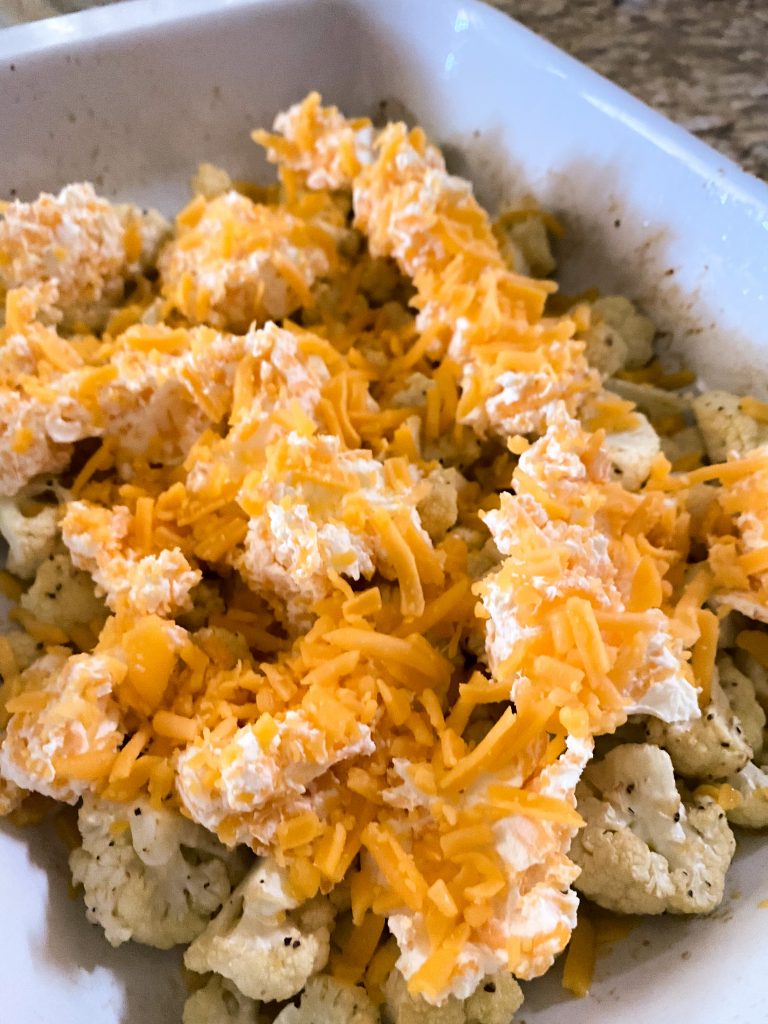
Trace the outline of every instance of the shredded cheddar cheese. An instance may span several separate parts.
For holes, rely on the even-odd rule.
[[[0,532],[6,504],[25,522],[45,512],[54,522],[45,553],[28,569],[20,540],[0,578],[14,630],[0,637],[0,782],[72,805],[88,793],[122,805],[140,798],[181,813],[228,843],[276,859],[300,903],[343,886],[349,898],[334,928],[329,971],[383,1003],[388,974],[399,970],[412,994],[435,1004],[471,993],[489,972],[535,978],[567,947],[563,984],[580,997],[588,991],[603,925],[577,912],[570,841],[583,824],[574,789],[600,735],[612,733],[635,713],[696,717],[712,698],[721,616],[734,609],[757,621],[736,635],[736,648],[768,666],[768,455],[762,448],[714,466],[656,455],[637,490],[617,478],[610,442],[647,423],[633,404],[605,390],[586,345],[597,294],[561,297],[554,282],[521,274],[508,235],[533,224],[558,236],[562,225],[529,203],[492,223],[467,182],[448,174],[442,155],[420,129],[348,119],[313,93],[254,136],[278,168],[279,186],[223,185],[196,195],[153,242],[149,215],[112,206],[84,185],[6,209],[0,222],[0,270],[7,312],[0,333]],[[78,618],[40,612],[32,599],[42,563],[54,550],[96,604]],[[691,376],[654,362],[618,372],[629,383],[671,390],[689,385]],[[736,788],[718,781],[695,790],[729,810],[741,805]],[[677,412],[655,417],[656,431],[674,438],[689,422]],[[745,397],[742,411],[763,423],[767,406]]]

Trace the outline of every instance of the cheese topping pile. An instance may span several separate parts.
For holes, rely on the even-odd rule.
[[[0,332],[0,527],[11,547],[2,589],[15,600],[13,630],[0,639],[0,801],[8,811],[32,792],[72,805],[89,794],[120,804],[146,798],[157,808],[174,808],[221,839],[276,859],[298,904],[337,888],[348,892],[353,928],[378,941],[386,922],[408,990],[432,1003],[470,996],[486,975],[505,970],[524,980],[544,973],[569,941],[578,910],[569,845],[582,824],[574,791],[598,738],[640,713],[678,724],[695,721],[711,695],[719,615],[734,609],[768,623],[768,449],[704,466],[701,452],[666,458],[661,443],[687,426],[678,415],[648,413],[604,386],[606,346],[619,328],[595,298],[562,299],[553,282],[530,274],[554,224],[530,204],[492,223],[467,182],[448,174],[441,152],[417,129],[347,119],[312,95],[277,119],[274,133],[253,133],[279,171],[279,186],[262,189],[201,171],[197,195],[170,226],[154,213],[109,204],[85,184],[8,206],[0,223],[0,272],[5,292],[5,322]],[[652,380],[649,348],[633,365],[631,340],[623,339],[625,386]],[[41,574],[54,568],[48,606],[32,596]],[[83,602],[57,607],[56,594],[84,587]]]

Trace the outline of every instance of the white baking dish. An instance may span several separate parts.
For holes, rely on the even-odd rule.
[[[564,256],[567,289],[593,283],[639,298],[709,386],[723,384],[768,395],[768,189],[730,162],[515,23],[478,3],[455,0],[139,0],[0,33],[0,198],[34,195],[73,180],[91,178],[106,194],[157,204],[170,212],[184,201],[188,176],[202,158],[221,164],[238,177],[260,175],[265,168],[249,138],[250,128],[270,122],[274,113],[315,87],[350,113],[375,112],[417,119],[449,151],[456,169],[474,179],[480,198],[491,203],[531,190],[570,227]],[[57,849],[42,849],[39,835],[0,830],[0,1020],[5,1024],[177,1024],[184,989],[174,956],[140,948],[112,950],[67,895],[66,866]],[[658,1024],[678,1024],[681,1016],[714,1024],[757,1024],[768,1019],[765,1000],[768,971],[767,912],[756,905],[768,896],[768,843],[745,842],[730,877],[728,902],[712,919],[691,921],[659,920],[640,927],[600,964],[593,995],[585,1002],[565,998],[557,977],[530,985],[522,1017],[529,1024],[602,1024],[651,1020]]]

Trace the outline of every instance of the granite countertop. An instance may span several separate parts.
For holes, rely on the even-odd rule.
[[[496,0],[495,5],[694,133],[756,175],[768,180],[768,4],[763,0]]]
[[[768,181],[768,4],[765,0],[491,0],[495,5],[685,127],[753,173]],[[0,27],[83,8],[111,0],[0,0]]]

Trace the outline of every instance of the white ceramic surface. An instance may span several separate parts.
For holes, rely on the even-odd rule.
[[[768,189],[701,143],[513,22],[471,0],[139,0],[0,32],[0,196],[29,195],[88,177],[107,194],[157,204],[170,213],[184,201],[188,177],[200,159],[217,161],[237,176],[261,175],[266,168],[248,138],[251,127],[268,123],[276,112],[314,87],[346,110],[414,118],[448,149],[455,169],[473,178],[480,198],[491,204],[531,190],[569,225],[563,253],[566,290],[594,283],[640,298],[709,386],[721,384],[768,394]],[[7,1024],[177,1024],[182,985],[172,956],[139,949],[112,951],[67,897],[64,858],[48,837],[0,829],[0,1023]],[[530,985],[522,1018],[529,1024],[678,1023],[683,1017],[715,1024],[764,1024],[768,986],[768,911],[756,907],[768,894],[768,845],[746,840],[730,877],[729,900],[710,920],[652,922],[636,931],[599,965],[594,994],[584,1002],[565,998],[555,978]]]

